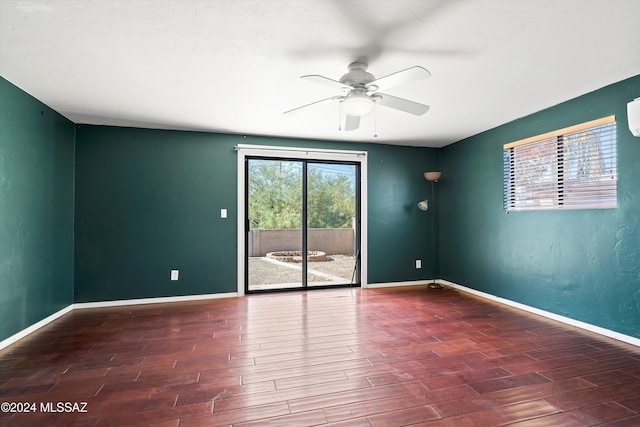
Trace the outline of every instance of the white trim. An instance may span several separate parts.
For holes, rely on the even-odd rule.
[[[367,156],[367,151],[361,151],[329,149],[295,147],[275,146],[259,145],[241,144],[237,144],[235,147],[236,151],[248,150],[254,152],[260,152],[260,154],[251,154],[253,155],[276,156],[280,157],[283,152],[295,153],[297,154],[285,156],[287,157],[296,158],[303,158],[316,159],[316,155],[321,154],[355,156]],[[277,154],[269,153],[274,151],[278,152]]]
[[[239,144],[235,147],[238,153],[237,158],[237,284],[237,296],[244,296],[245,269],[244,265],[245,251],[245,213],[245,160],[247,156],[273,157],[310,160],[324,160],[356,162],[360,163],[361,180],[360,203],[361,207],[360,218],[361,222],[360,235],[360,272],[361,288],[367,288],[367,241],[368,222],[367,217],[367,180],[368,172],[367,165],[368,153],[364,151],[357,151],[311,148],[268,146]]]
[[[471,294],[516,308],[557,321],[611,338],[640,347],[640,339],[587,323],[533,307],[503,298],[444,280],[438,280],[440,283]]]
[[[70,312],[74,308],[72,304],[56,312],[32,325],[13,335],[7,338],[0,342],[0,350],[1,350],[10,345],[32,333],[44,326],[50,323],[64,315]]]
[[[167,297],[161,297],[107,301],[80,303],[73,304],[73,309],[84,309],[99,308],[123,306],[147,304],[181,302],[203,300],[238,297],[237,293],[234,292],[230,293],[208,294]]]

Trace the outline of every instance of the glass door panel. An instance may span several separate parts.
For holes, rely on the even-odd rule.
[[[308,162],[307,166],[306,183],[307,230],[306,235],[307,257],[306,270],[307,286],[327,286],[359,283],[357,267],[357,179],[358,173],[357,166],[352,164],[324,163]]]
[[[279,289],[299,288],[304,286],[303,273],[302,237],[303,221],[303,162],[297,161],[270,159],[248,159],[246,167],[247,179],[247,262],[246,266],[247,290],[252,291]]]

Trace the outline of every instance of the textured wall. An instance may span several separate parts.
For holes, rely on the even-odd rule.
[[[437,220],[438,203],[432,203],[428,211],[424,212],[417,208],[417,203],[426,198],[432,200],[431,187],[422,174],[427,171],[438,170],[438,149],[419,148],[388,146],[368,146],[369,156],[368,208],[369,234],[369,283],[382,283],[434,278],[437,274],[437,265],[434,261],[433,237],[437,235]],[[423,268],[419,270],[415,269],[415,259],[421,259]],[[439,191],[436,183],[436,197]]]
[[[442,170],[440,224],[441,276],[453,282],[548,311],[640,338],[640,193],[640,139],[632,136],[627,126],[626,103],[640,95],[640,76],[636,76],[486,132],[444,148],[441,153]],[[616,209],[594,210],[518,212],[507,214],[503,211],[503,183],[502,144],[598,118],[615,114],[617,119],[618,185],[618,205]]]
[[[4,79],[0,77],[0,341],[37,322],[72,303],[73,285],[73,182],[75,125]]]
[[[421,173],[437,166],[437,150],[369,144],[351,144],[187,132],[92,126],[78,126],[76,153],[75,300],[79,302],[230,292],[236,292],[237,164],[234,146],[241,143],[367,150],[369,154],[369,282],[404,281],[434,277],[428,261],[420,271],[414,268],[414,259],[431,259],[431,235],[429,221],[436,209],[428,213],[417,210],[416,203],[427,195],[428,187]],[[169,281],[170,268],[180,268],[180,281]],[[228,208],[229,216],[226,220],[219,217],[220,208]]]
[[[232,138],[222,136],[217,138],[201,133],[90,126],[78,126],[76,154],[76,214],[75,233],[76,239],[75,298],[78,302],[230,292],[235,292],[235,267],[230,260],[235,258],[236,249],[235,228],[236,207],[235,178],[229,176],[229,171],[236,169]],[[180,268],[180,281],[171,282],[169,272],[173,268]],[[228,208],[229,219],[220,219],[220,208]]]

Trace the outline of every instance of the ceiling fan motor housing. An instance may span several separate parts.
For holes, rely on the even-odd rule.
[[[375,77],[370,73],[366,71],[368,66],[367,64],[360,62],[354,62],[348,66],[349,71],[340,78],[340,82],[353,87],[365,87],[369,83],[375,80]]]

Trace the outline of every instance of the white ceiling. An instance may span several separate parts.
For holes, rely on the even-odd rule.
[[[640,0],[194,0],[0,0],[0,75],[75,122],[81,123],[146,127],[333,140],[366,141],[405,145],[440,147],[542,109],[640,73]],[[285,110],[338,94],[332,89],[298,79],[303,74],[319,74],[338,80],[350,62],[364,58],[369,62],[369,72],[379,77],[419,64],[433,73],[431,78],[391,89],[387,93],[431,105],[431,111],[418,117],[379,106],[376,119],[368,115],[357,132],[339,131],[337,104],[322,105],[294,116],[283,116]],[[630,101],[640,94],[629,94]]]

